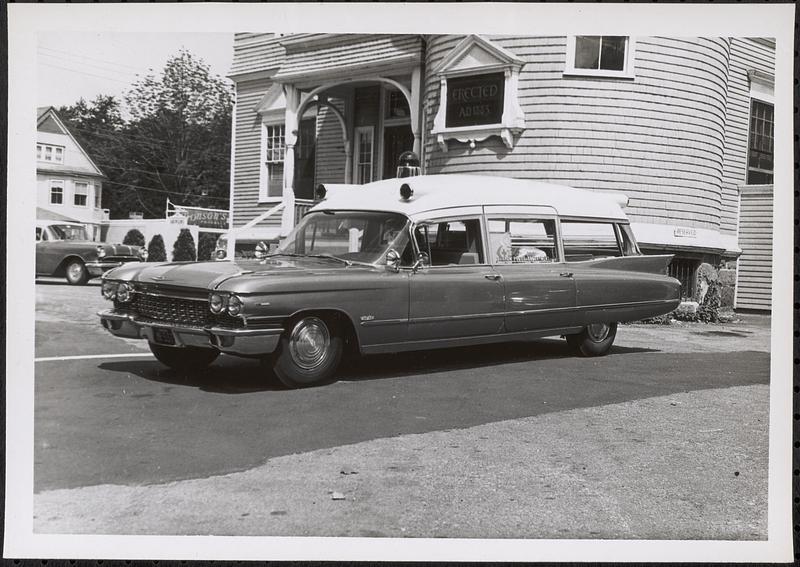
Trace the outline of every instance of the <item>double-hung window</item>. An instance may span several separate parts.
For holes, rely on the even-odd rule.
[[[567,40],[567,56],[565,74],[610,77],[632,78],[634,70],[633,60],[634,52],[634,42],[632,38],[627,36],[569,36]]]
[[[285,126],[281,124],[263,125],[264,131],[262,179],[259,198],[263,201],[269,198],[281,197],[283,193],[283,185],[285,150]]]
[[[54,180],[50,182],[50,203],[59,205],[63,204],[64,200],[64,183],[65,182],[61,181]]]
[[[372,181],[374,150],[374,130],[372,126],[364,126],[355,128],[355,152],[353,157],[354,161],[354,173],[355,183],[360,184],[368,183]]]
[[[774,105],[753,98],[751,104],[747,176],[746,184],[773,184],[774,158]]]
[[[88,200],[88,184],[85,182],[75,182],[74,187],[74,206],[86,207]]]

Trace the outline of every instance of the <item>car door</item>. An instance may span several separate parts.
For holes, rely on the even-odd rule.
[[[562,261],[558,245],[556,212],[546,207],[522,207],[488,206],[483,208],[486,216],[490,260],[496,273],[500,275],[505,286],[505,327],[507,332],[554,329],[572,326],[575,320],[576,288],[572,270]]]
[[[417,221],[414,233],[419,249],[428,256],[430,262],[410,275],[409,339],[413,341],[441,340],[497,334],[502,331],[504,312],[503,283],[486,259],[480,207],[472,207],[454,216]]]
[[[56,243],[49,231],[46,227],[36,227],[36,274],[52,274],[56,269],[61,259],[58,252],[54,247]]]

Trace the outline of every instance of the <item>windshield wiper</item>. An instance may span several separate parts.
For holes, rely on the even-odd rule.
[[[349,267],[353,265],[352,261],[341,258],[328,254],[302,254],[286,252],[278,252],[271,254],[267,255],[266,258],[277,256],[298,257],[305,257],[318,258],[329,259],[344,263],[345,265]]]

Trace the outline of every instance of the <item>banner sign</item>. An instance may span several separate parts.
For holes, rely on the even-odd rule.
[[[226,229],[229,227],[230,211],[226,210],[201,208],[176,205],[168,201],[167,210],[167,217],[179,216],[185,218],[187,224],[197,226],[201,228],[218,229]]]
[[[502,120],[504,97],[505,76],[503,72],[459,77],[447,78],[446,127],[457,127],[494,124],[499,124]]]

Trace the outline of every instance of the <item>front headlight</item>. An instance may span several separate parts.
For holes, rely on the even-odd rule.
[[[121,302],[125,303],[130,301],[132,297],[132,286],[125,282],[121,282],[118,286],[116,292],[116,299]]]
[[[231,295],[228,300],[228,304],[227,309],[228,313],[232,316],[237,316],[242,313],[243,304],[242,300],[236,295]]]
[[[96,249],[98,258],[102,258],[106,256],[106,252],[104,246],[100,245],[97,245]]]
[[[102,286],[102,294],[105,299],[114,301],[117,292],[118,282],[110,281],[103,281]]]
[[[210,295],[209,302],[210,311],[216,314],[220,313],[224,307],[224,298],[219,294],[214,293]]]

